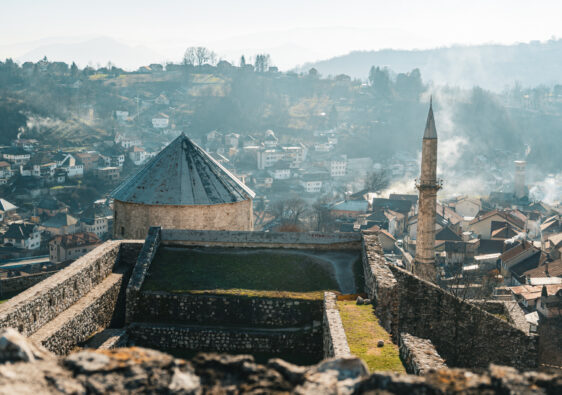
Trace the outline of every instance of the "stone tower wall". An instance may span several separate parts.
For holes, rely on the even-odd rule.
[[[422,148],[422,158],[421,173],[418,187],[420,191],[418,214],[418,225],[416,245],[416,262],[422,264],[427,264],[432,265],[435,261],[435,231],[436,209],[436,197],[439,187],[437,181],[436,171],[437,165],[437,139],[423,139]]]
[[[115,200],[114,205],[114,238],[121,239],[144,239],[148,232],[149,227],[154,226],[171,229],[214,230],[228,230],[249,231],[253,230],[253,215],[252,200],[249,199],[241,202],[210,205],[177,206],[163,205],[147,205],[123,202]]]
[[[422,144],[422,152],[421,175],[420,180],[425,181],[436,181],[437,177],[436,175],[437,161],[437,139],[423,139]]]

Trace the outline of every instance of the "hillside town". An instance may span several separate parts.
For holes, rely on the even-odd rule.
[[[314,231],[346,232],[377,231],[388,259],[400,266],[411,268],[416,252],[418,217],[418,197],[414,188],[414,179],[418,175],[419,161],[397,152],[391,161],[376,163],[372,158],[333,153],[340,138],[347,133],[346,126],[314,131],[312,139],[289,138],[272,130],[250,133],[213,130],[192,141],[210,154],[215,161],[254,191],[254,229],[268,231]],[[58,271],[113,236],[113,203],[110,192],[145,165],[182,131],[174,125],[173,112],[166,113],[162,108],[173,109],[169,100],[163,92],[149,104],[142,102],[146,122],[139,129],[137,116],[116,108],[113,115],[119,126],[112,139],[88,147],[60,150],[45,149],[37,140],[21,138],[2,148],[0,214],[3,244],[0,248],[1,265],[0,270],[3,277],[25,276],[33,273]],[[440,283],[454,292],[462,291],[465,296],[516,300],[523,306],[530,324],[537,326],[539,313],[547,317],[561,315],[560,302],[562,295],[562,207],[531,199],[525,176],[525,161],[515,161],[508,179],[514,180],[500,191],[491,190],[488,196],[452,195],[438,196],[435,221],[435,253]],[[411,192],[407,194],[392,191],[394,180],[411,180]]]

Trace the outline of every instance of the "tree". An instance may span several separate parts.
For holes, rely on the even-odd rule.
[[[272,204],[270,211],[273,216],[280,221],[285,224],[297,224],[301,221],[304,216],[308,211],[308,204],[302,199],[297,197],[293,197],[285,200],[280,200]]]
[[[391,82],[388,68],[382,68],[373,66],[370,70],[369,75],[369,81],[371,86],[377,94],[383,97],[388,97],[392,91],[392,82]]]
[[[270,62],[270,55],[268,54],[259,54],[257,55],[256,55],[254,67],[255,67],[255,71],[260,72],[264,72],[268,70]]]
[[[72,64],[70,68],[71,75],[72,77],[76,77],[79,71],[77,66],[75,62],[72,62]]]
[[[315,79],[319,77],[319,74],[316,68],[311,68],[308,73],[308,76],[311,78]]]
[[[334,219],[331,214],[331,199],[328,197],[320,197],[312,206],[312,212],[315,223],[315,230],[322,232],[326,232],[331,231],[334,224]]]
[[[194,47],[190,47],[186,49],[186,50],[182,61],[183,65],[195,65],[196,59],[197,61],[196,54],[196,48]]]
[[[245,57],[243,54],[240,59],[240,67],[243,68],[246,66],[246,62]]]
[[[388,187],[390,182],[387,172],[384,170],[376,170],[376,171],[369,173],[365,181],[365,188],[370,192],[374,193],[378,193],[382,191]]]
[[[183,59],[182,64],[187,65],[200,66],[206,64],[215,64],[217,60],[217,56],[215,52],[212,51],[205,47],[190,47],[186,49]]]

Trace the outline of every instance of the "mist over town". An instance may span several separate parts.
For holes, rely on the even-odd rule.
[[[222,0],[203,5],[171,1],[162,4],[123,2],[110,11],[105,0],[88,14],[81,5],[60,0],[59,12],[43,4],[29,11],[23,3],[7,2],[1,8],[0,71],[0,393],[112,393],[244,393],[248,392],[355,393],[383,390],[393,393],[503,393],[517,381],[521,391],[558,392],[562,367],[562,77],[562,32],[556,17],[559,5],[552,1],[532,7],[524,2],[457,4],[439,1],[383,3],[290,2],[284,7],[246,0],[236,7]],[[53,23],[38,30],[42,14]],[[475,380],[460,379],[471,372]]]

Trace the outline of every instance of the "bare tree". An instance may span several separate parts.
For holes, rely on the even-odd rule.
[[[382,191],[388,187],[390,181],[387,172],[384,170],[377,170],[368,174],[367,178],[365,180],[365,188],[369,192],[378,193]]]
[[[293,197],[285,200],[280,200],[272,204],[270,210],[271,214],[277,219],[279,219],[283,223],[296,224],[303,219],[309,208],[307,203],[302,199],[297,197]]]
[[[189,65],[200,66],[204,64],[215,64],[217,60],[217,56],[216,53],[204,47],[190,47],[185,50],[183,61],[183,65]]]
[[[255,59],[255,63],[254,67],[256,72],[264,72],[268,70],[270,62],[270,55],[268,54],[258,54]]]
[[[331,210],[330,207],[332,202],[330,198],[325,196],[326,197],[320,197],[312,206],[312,215],[315,222],[315,230],[323,232],[327,232],[332,230],[334,223],[334,219],[331,214]]]

